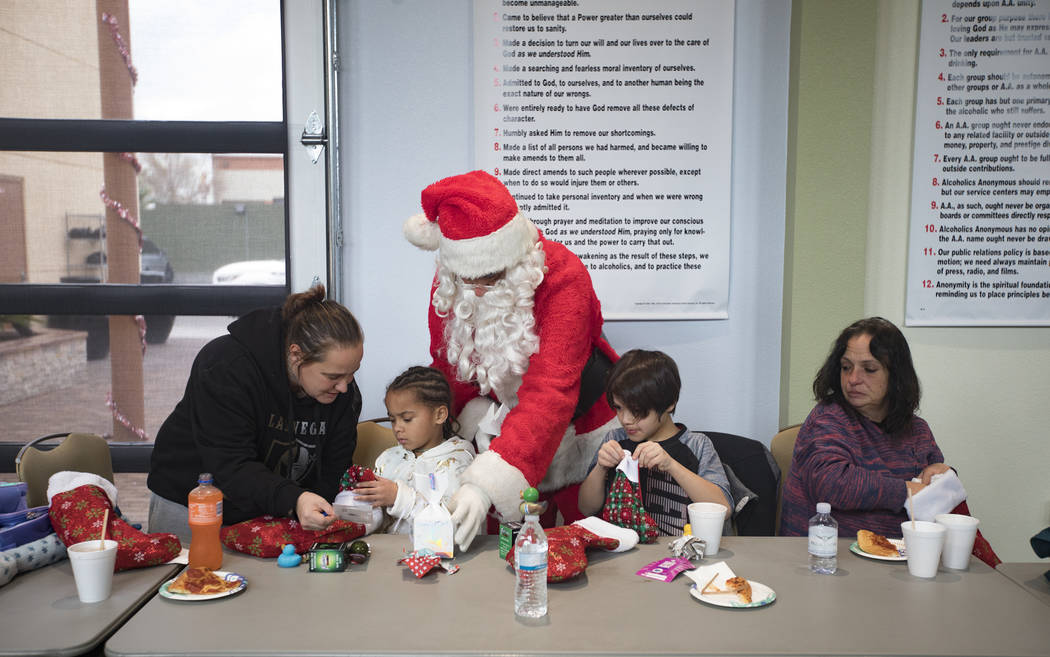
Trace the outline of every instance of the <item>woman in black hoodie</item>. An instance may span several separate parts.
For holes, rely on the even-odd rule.
[[[296,516],[305,529],[324,529],[335,518],[329,501],[337,494],[339,479],[352,462],[362,398],[354,377],[363,357],[363,334],[357,321],[345,307],[326,298],[323,284],[306,291],[288,296],[282,308],[257,309],[228,325],[229,334],[210,341],[196,357],[183,397],[157,433],[147,484],[151,492],[148,531],[174,532],[184,543],[189,541],[187,497],[202,472],[212,472],[215,484],[224,494],[223,522],[231,524],[263,515]]]

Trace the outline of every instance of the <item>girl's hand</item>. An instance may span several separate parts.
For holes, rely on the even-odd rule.
[[[354,490],[355,498],[370,503],[374,507],[388,507],[393,506],[397,496],[398,486],[396,482],[385,478],[378,477],[373,481],[365,481],[358,483]]]
[[[920,474],[921,483],[924,485],[929,485],[933,476],[947,471],[951,468],[943,463],[935,463],[925,467]]]
[[[672,459],[658,442],[647,441],[640,444],[634,449],[634,456],[638,461],[639,467],[649,468],[665,472],[668,471],[675,462]]]
[[[624,449],[615,441],[609,441],[602,444],[598,452],[597,465],[609,469],[617,467],[624,457]]]

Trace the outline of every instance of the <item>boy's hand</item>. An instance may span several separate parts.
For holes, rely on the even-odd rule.
[[[624,457],[624,449],[615,441],[611,440],[602,444],[598,452],[597,459],[597,465],[609,469],[617,467]]]
[[[665,472],[668,471],[675,462],[667,453],[658,442],[646,441],[638,445],[635,449],[633,454],[640,467],[653,469]]]
[[[373,481],[363,481],[358,483],[354,490],[355,497],[360,500],[371,503],[373,507],[381,506],[384,507],[389,507],[393,505],[397,496],[398,486],[396,482],[385,478],[378,477]]]

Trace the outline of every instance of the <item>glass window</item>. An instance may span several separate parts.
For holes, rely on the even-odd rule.
[[[42,435],[63,431],[94,432],[117,442],[149,443],[182,396],[193,360],[204,343],[225,333],[231,319],[249,309],[280,302],[288,290],[290,216],[286,180],[323,190],[325,166],[313,167],[304,176],[287,154],[291,129],[284,112],[285,93],[312,108],[323,107],[323,71],[300,44],[320,44],[324,29],[318,6],[267,0],[128,0],[126,16],[102,15],[104,6],[122,7],[120,2],[4,0],[0,9],[0,229],[0,415],[6,419],[0,449],[8,469],[19,446]],[[142,472],[117,473],[122,509],[136,523],[145,521],[147,495]],[[328,200],[313,191],[296,197],[296,212],[308,224],[324,220]],[[286,54],[299,73],[286,83],[283,74]],[[297,248],[324,252],[325,245],[298,239]],[[16,479],[0,468],[0,482]]]
[[[0,283],[96,283],[285,285],[285,219],[283,155],[272,154],[140,153],[126,167],[129,172],[140,171],[128,179],[132,204],[122,203],[104,185],[105,173],[102,153],[37,152],[0,152],[0,234],[5,235],[0,272]],[[120,240],[107,235],[107,216],[118,217]],[[116,203],[129,211],[129,221],[106,211],[107,207]],[[130,219],[136,219],[142,232],[141,253]]]
[[[97,21],[96,3],[70,0],[5,0],[0,15],[3,19],[0,41],[5,63],[0,69],[0,116],[27,118],[72,119],[100,119],[108,94],[99,88],[100,57],[116,52],[135,80],[132,118],[140,120],[283,121],[280,3],[276,0],[183,0],[164,2],[156,0],[129,0],[127,24]]]

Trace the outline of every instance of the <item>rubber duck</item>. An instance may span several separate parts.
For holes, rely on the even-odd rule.
[[[288,568],[299,566],[302,560],[302,557],[296,553],[294,545],[287,544],[282,547],[282,552],[277,558],[277,564],[279,567]]]

